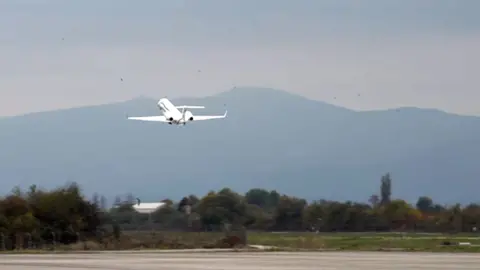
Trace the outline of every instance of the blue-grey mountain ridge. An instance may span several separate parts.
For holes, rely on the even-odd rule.
[[[115,195],[130,192],[144,200],[177,199],[189,194],[203,195],[209,191],[227,187],[240,192],[257,187],[276,190],[280,192],[309,199],[330,199],[367,201],[370,195],[379,192],[380,177],[390,171],[393,182],[392,197],[400,197],[413,202],[418,196],[429,195],[436,201],[445,203],[478,201],[480,184],[480,117],[455,115],[432,109],[402,108],[379,111],[359,112],[298,96],[279,90],[255,88],[237,88],[214,96],[172,100],[177,105],[205,105],[207,109],[192,112],[222,114],[226,103],[229,111],[227,119],[200,122],[178,127],[160,123],[126,121],[125,114],[139,116],[159,114],[155,99],[139,98],[119,103],[38,113],[0,119],[0,187],[6,194],[15,186],[27,187],[32,184],[49,188],[73,181],[78,182],[87,194],[97,192],[111,198]]]

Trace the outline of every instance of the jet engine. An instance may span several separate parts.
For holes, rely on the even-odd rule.
[[[186,111],[185,114],[185,119],[188,121],[193,121],[194,117],[193,119],[193,115],[190,111]]]

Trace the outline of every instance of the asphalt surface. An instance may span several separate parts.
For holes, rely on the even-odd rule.
[[[440,270],[451,270],[480,269],[480,254],[438,254],[416,253],[396,253],[390,252],[380,253],[340,252],[276,253],[272,252],[258,253],[169,253],[156,252],[143,253],[137,252],[117,253],[71,254],[17,255],[0,255],[0,270],[56,270],[60,269],[83,270],[89,269],[106,270],[141,270],[158,269],[185,270],[227,269],[232,270],[302,270],[306,269],[325,270],[368,270],[410,269],[419,270],[431,269]]]

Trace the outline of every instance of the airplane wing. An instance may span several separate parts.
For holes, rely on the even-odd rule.
[[[227,111],[225,111],[224,115],[194,115],[193,117],[193,121],[211,120],[215,119],[219,119],[226,118],[227,114]]]
[[[180,106],[174,106],[178,109],[205,109],[205,107],[203,106],[194,106],[182,105]]]
[[[127,117],[128,120],[148,121],[155,122],[169,122],[166,118],[165,116],[146,116],[142,117]]]

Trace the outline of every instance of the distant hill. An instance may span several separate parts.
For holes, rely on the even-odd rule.
[[[193,111],[200,113],[223,113],[223,103],[228,104],[229,114],[228,119],[209,121],[179,127],[156,123],[127,121],[124,115],[159,115],[155,99],[141,98],[121,103],[64,110],[0,119],[0,188],[7,192],[15,185],[26,186],[33,184],[49,188],[70,181],[76,181],[89,193],[95,191],[110,196],[131,192],[145,200],[158,200],[167,197],[175,199],[191,193],[203,195],[210,190],[227,187],[243,192],[256,186],[311,199],[367,200],[370,195],[378,192],[381,175],[389,171],[393,179],[393,196],[414,200],[420,195],[428,195],[441,202],[468,202],[480,199],[476,192],[480,187],[480,117],[454,115],[435,110],[404,108],[381,111],[358,112],[301,97],[283,91],[268,89],[239,88],[216,95],[204,98],[175,100],[175,104],[205,105],[208,109]]]

